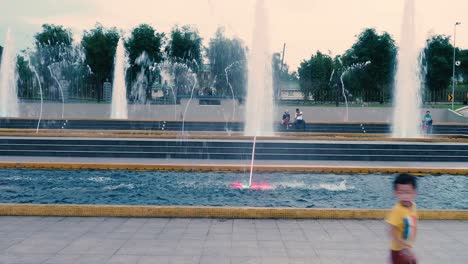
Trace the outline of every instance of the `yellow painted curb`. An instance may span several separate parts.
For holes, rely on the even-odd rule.
[[[84,169],[103,170],[128,170],[151,171],[186,171],[215,172],[244,172],[250,169],[250,165],[232,165],[200,164],[196,165],[192,164],[124,164],[107,164],[85,163],[64,163],[42,162],[0,162],[0,168],[35,169],[51,169],[74,170]],[[453,175],[468,175],[468,168],[424,168],[390,167],[356,167],[334,166],[322,166],[278,165],[254,165],[255,172],[294,172],[303,173],[307,172],[322,173],[358,173],[362,174],[379,173],[408,173],[420,175],[448,174]]]
[[[319,209],[285,208],[245,207],[172,206],[129,206],[107,205],[50,205],[28,204],[0,204],[0,216],[55,216],[78,217],[147,217],[170,218],[228,218],[235,219],[239,218],[258,219],[383,219],[389,210],[373,209]],[[455,210],[451,211],[447,210],[424,210],[419,211],[420,219],[427,220],[468,220],[468,211]]]

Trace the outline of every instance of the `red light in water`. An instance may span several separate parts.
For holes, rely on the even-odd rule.
[[[237,189],[242,189],[261,190],[270,190],[274,188],[268,183],[252,183],[250,187],[249,188],[248,184],[243,184],[239,182],[233,182],[231,185],[232,188]]]
[[[271,190],[272,188],[272,186],[268,183],[252,183],[252,186],[251,184],[250,189],[255,190]]]
[[[238,182],[233,182],[231,185],[232,188],[237,189],[244,189],[244,185],[242,183]]]

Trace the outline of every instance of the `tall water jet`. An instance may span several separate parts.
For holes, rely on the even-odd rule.
[[[125,70],[127,62],[127,59],[123,41],[120,37],[117,47],[114,62],[114,73],[113,82],[112,95],[111,118],[114,119],[128,119],[127,100],[125,78]]]
[[[400,46],[398,54],[397,71],[395,79],[394,102],[393,131],[393,137],[398,138],[414,138],[419,136],[421,120],[420,115],[421,93],[421,82],[420,53],[421,49],[416,44],[415,4],[415,0],[405,0],[405,4],[404,11]]]
[[[264,0],[256,0],[255,21],[252,44],[248,56],[248,84],[245,117],[245,128],[244,133],[251,136],[272,134],[273,130],[273,117],[274,113],[273,104],[273,84],[271,54],[269,44],[268,19],[266,9],[264,4]]]
[[[17,85],[15,72],[16,66],[17,57],[15,49],[14,42],[10,29],[8,29],[5,40],[4,47],[1,60],[0,69],[0,117],[19,117],[19,110],[17,94]]]

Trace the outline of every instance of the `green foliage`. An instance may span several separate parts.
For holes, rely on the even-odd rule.
[[[77,73],[76,69],[81,67],[82,62],[79,62],[80,55],[79,50],[73,47],[73,36],[70,29],[65,28],[60,25],[44,24],[41,31],[34,36],[35,44],[35,50],[29,51],[28,55],[29,59],[41,78],[42,85],[45,96],[49,96],[58,99],[61,97],[59,90],[58,80],[71,80]],[[20,75],[20,79],[25,77]]]
[[[17,57],[17,61],[16,68],[19,78],[18,79],[18,95],[21,97],[27,97],[30,91],[33,86],[34,80],[33,72],[29,69],[29,64],[22,55],[18,55]],[[33,97],[36,95],[30,95]]]
[[[426,82],[429,91],[441,91],[446,90],[449,85],[450,85],[452,72],[453,47],[450,43],[450,38],[446,36],[441,35],[437,35],[427,40],[427,45],[425,49],[425,57],[427,69]]]
[[[35,39],[36,53],[38,61],[41,65],[50,65],[51,63],[58,62],[64,60],[64,56],[68,55],[73,43],[73,37],[70,29],[65,28],[61,25],[45,24],[42,27],[42,31],[38,33],[34,36]]]
[[[47,24],[43,24],[42,27],[42,32],[38,33],[34,36],[36,46],[59,46],[57,45],[71,46],[73,39],[72,35],[71,30],[63,27],[64,26],[59,25]]]
[[[197,71],[199,66],[201,66],[202,62],[202,40],[197,29],[193,27],[187,25],[182,27],[175,26],[171,32],[171,37],[168,46],[166,47],[166,51],[171,59],[176,62],[181,62],[186,64],[192,69]]]
[[[149,60],[154,63],[158,63],[162,61],[163,57],[162,53],[161,48],[164,42],[165,33],[159,33],[151,26],[147,24],[142,24],[137,27],[133,29],[129,38],[125,43],[125,47],[129,54],[130,64],[134,65],[136,63],[136,59],[142,54],[146,52]]]
[[[131,99],[145,101],[151,97],[151,88],[156,79],[154,72],[150,71],[149,68],[153,63],[160,63],[163,59],[163,54],[161,49],[164,43],[165,37],[164,33],[159,33],[151,26],[147,24],[142,24],[132,30],[131,35],[124,45],[128,53],[130,66],[127,73],[127,78],[128,82],[134,85],[128,85],[136,88],[132,90]],[[137,94],[135,92],[139,85],[145,86],[145,96]]]
[[[463,74],[465,83],[468,83],[468,48],[467,50],[463,50],[459,51],[457,58],[457,60],[461,62],[461,65],[457,67],[457,72]]]
[[[111,79],[112,75],[114,59],[117,45],[120,37],[117,29],[115,28],[106,29],[102,25],[98,24],[94,28],[88,31],[84,31],[84,35],[81,42],[83,48],[86,56],[85,62],[89,66],[99,82],[103,82],[106,79]]]
[[[115,28],[106,29],[100,24],[96,24],[95,28],[88,31],[85,31],[81,42],[86,58],[85,63],[89,66],[98,85],[97,89],[98,101],[102,99],[103,95],[102,88],[103,82],[107,79],[112,80],[114,60],[117,44],[120,37],[117,29]]]
[[[247,65],[246,54],[244,45],[240,39],[230,39],[225,37],[223,28],[219,28],[214,36],[210,41],[207,50],[207,54],[210,64],[210,71],[213,78],[209,83],[204,84],[205,88],[209,88],[213,85],[216,90],[216,95],[223,96],[232,96],[232,92],[237,97],[242,97],[246,94],[247,76]]]
[[[347,89],[356,93],[365,101],[378,101],[382,102],[388,100],[390,97],[393,84],[397,50],[395,43],[391,36],[387,33],[378,34],[375,29],[367,28],[358,37],[357,42],[343,55],[342,60],[345,67],[360,63],[371,62],[364,70],[347,78],[348,82],[346,84]]]
[[[319,51],[314,55],[307,61],[303,61],[300,65],[298,71],[300,83],[300,87],[305,99],[306,99],[310,96],[317,98],[321,91],[330,90],[329,83],[330,77],[333,71],[333,61],[331,57],[322,53]]]

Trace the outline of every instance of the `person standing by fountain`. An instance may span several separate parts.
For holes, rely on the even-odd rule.
[[[426,134],[432,134],[432,129],[433,121],[432,117],[430,113],[430,111],[426,111],[426,113],[424,117],[423,118],[423,122],[422,120],[423,126],[423,132]]]
[[[417,192],[416,193],[417,182],[414,176],[407,174],[399,174],[393,182],[394,193],[398,201],[385,220],[389,225],[390,229],[391,243],[391,259],[393,264],[417,264],[416,257],[412,249],[416,237],[417,217],[416,205],[414,202]]]
[[[281,123],[284,129],[288,130],[289,128],[290,118],[290,114],[288,110],[286,110],[283,115],[282,118],[282,119]]]
[[[305,131],[305,122],[303,118],[303,112],[301,112],[299,108],[296,109],[295,118],[295,127],[296,129],[303,128]]]

